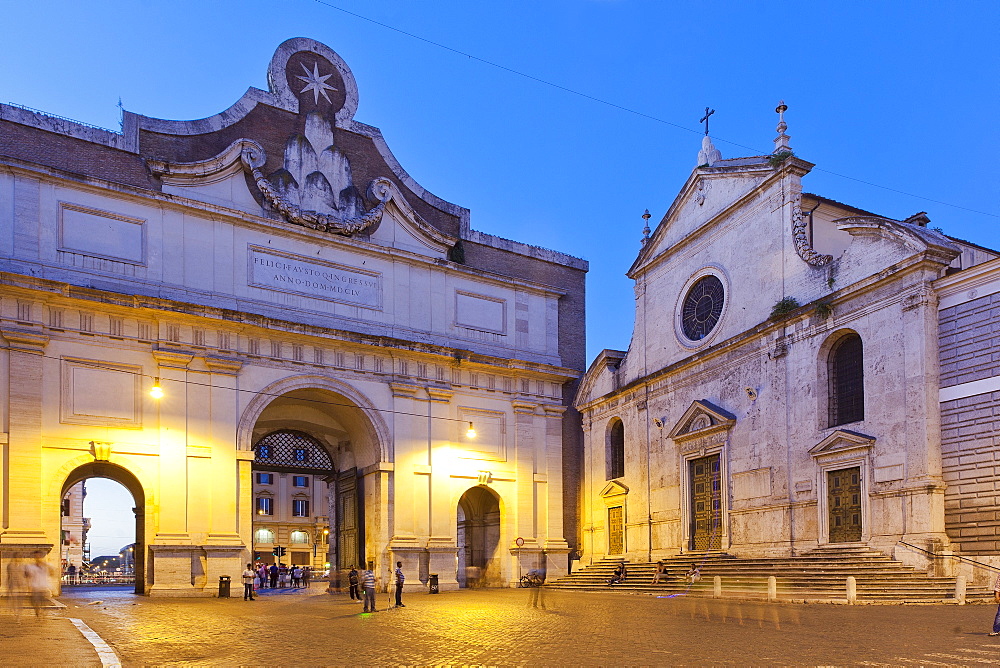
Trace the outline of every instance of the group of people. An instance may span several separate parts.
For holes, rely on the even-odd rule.
[[[242,581],[244,585],[244,600],[254,600],[253,594],[255,590],[269,587],[273,589],[290,587],[295,588],[304,588],[310,586],[312,574],[309,566],[300,566],[294,565],[290,567],[283,563],[271,564],[262,563],[257,567],[249,563],[242,575]]]
[[[624,562],[620,562],[615,569],[607,583],[609,586],[624,583],[628,576],[627,568]],[[665,560],[659,560],[656,565],[651,584],[657,584],[668,579],[668,570]],[[683,576],[684,580],[689,584],[693,584],[701,580],[701,573],[700,566],[696,563],[692,563],[690,568]]]
[[[348,574],[349,593],[351,600],[356,600],[364,604],[363,612],[376,612],[375,593],[375,586],[376,580],[372,562],[369,562],[368,567],[363,571],[359,573],[355,566],[351,565]],[[405,577],[402,568],[402,562],[397,561],[393,574],[395,585],[395,607],[405,607],[402,601],[402,593]]]

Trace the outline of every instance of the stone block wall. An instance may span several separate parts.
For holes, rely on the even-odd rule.
[[[948,486],[945,499],[946,529],[950,539],[958,544],[964,554],[986,554],[1000,551],[1000,466],[1000,392],[991,392],[942,403],[942,455],[943,475]]]
[[[940,311],[940,368],[941,386],[945,387],[992,377],[1000,375],[1000,291]]]

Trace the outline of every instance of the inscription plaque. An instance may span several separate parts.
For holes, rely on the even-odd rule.
[[[269,290],[377,309],[382,309],[382,275],[379,273],[250,245],[248,285]]]

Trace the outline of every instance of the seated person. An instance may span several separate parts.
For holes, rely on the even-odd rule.
[[[665,562],[661,560],[657,562],[652,581],[652,584],[658,584],[662,580],[667,580],[667,570]]]
[[[701,578],[700,567],[693,563],[692,562],[691,568],[684,574],[684,578],[691,584],[698,582]]]
[[[624,582],[627,577],[627,570],[624,561],[616,567],[608,583],[610,585],[618,584]]]

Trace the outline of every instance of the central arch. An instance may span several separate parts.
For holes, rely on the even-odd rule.
[[[147,569],[145,527],[145,492],[138,478],[126,468],[106,461],[93,461],[78,466],[69,473],[63,483],[59,498],[64,498],[71,488],[78,483],[93,478],[103,478],[112,480],[124,486],[133,498],[133,510],[135,517],[135,531],[134,570],[135,578],[134,593],[141,595],[146,594]]]
[[[380,506],[375,477],[366,488],[364,473],[375,470],[391,456],[391,438],[381,414],[367,397],[346,383],[324,376],[306,375],[282,379],[260,390],[246,406],[239,425],[238,448],[254,450],[252,546],[255,561],[311,566],[314,571],[329,569],[332,585],[336,587],[338,571],[364,563],[369,555],[376,555],[382,548],[379,530],[366,531],[366,519],[379,522],[386,513]],[[300,451],[305,458],[296,460],[293,454]],[[319,456],[304,456],[314,450]]]
[[[458,570],[457,577],[460,587],[472,587],[499,584],[502,580],[502,567],[500,551],[501,509],[499,496],[486,486],[477,486],[469,489],[462,495],[457,504],[457,530]]]

